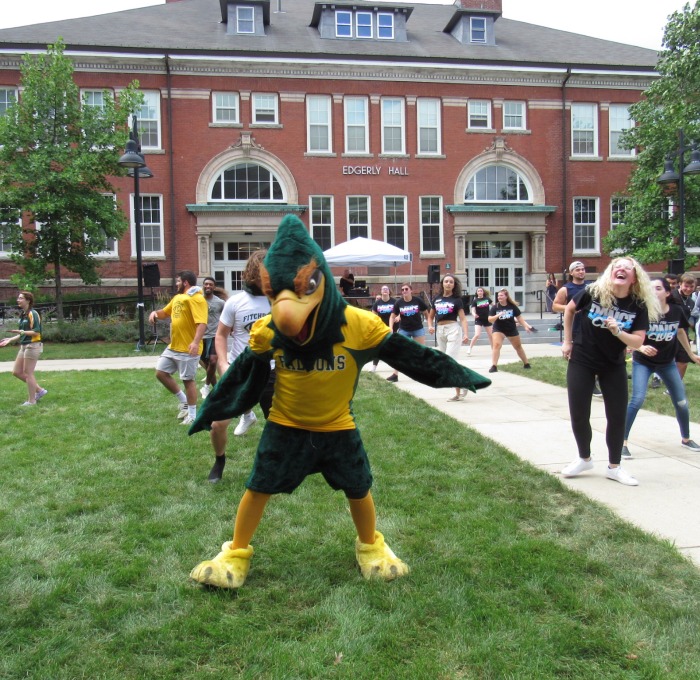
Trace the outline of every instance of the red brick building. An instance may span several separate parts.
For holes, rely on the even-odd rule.
[[[98,105],[103,90],[116,91],[136,78],[147,99],[138,117],[143,151],[154,178],[141,181],[144,262],[157,262],[165,286],[179,268],[216,276],[229,290],[236,287],[249,250],[271,241],[283,214],[297,213],[324,249],[359,235],[391,243],[412,252],[413,264],[399,267],[398,278],[425,282],[429,264],[457,275],[467,289],[508,286],[526,307],[531,293],[542,288],[547,271],[562,272],[571,260],[580,259],[595,272],[606,265],[600,241],[624,211],[624,192],[635,154],[618,146],[619,134],[630,125],[628,110],[655,77],[656,52],[510,20],[501,15],[501,0],[458,0],[453,6],[397,2],[291,0],[170,0],[168,4],[106,15],[0,30],[0,109],[18,95],[20,56],[62,38],[75,65],[75,78],[89,102]],[[133,225],[131,231],[106,254],[102,273],[104,287],[122,290],[136,285]],[[133,180],[121,177],[115,181],[123,208],[132,216]],[[373,284],[394,277],[393,270],[358,270],[355,275]],[[0,241],[0,288],[7,287],[12,268]]]

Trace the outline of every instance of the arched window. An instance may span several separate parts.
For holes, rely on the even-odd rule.
[[[521,175],[511,167],[501,164],[494,164],[479,169],[470,179],[467,185],[464,198],[465,203],[470,202],[530,202],[529,193],[527,185]]]
[[[259,201],[281,202],[285,200],[282,185],[278,177],[265,167],[253,162],[242,162],[228,167],[213,181],[210,198],[211,201]]]

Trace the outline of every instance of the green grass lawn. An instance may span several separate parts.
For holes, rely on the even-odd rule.
[[[337,678],[347,679],[700,678],[700,572],[667,542],[651,537],[493,443],[371,374],[362,375],[354,407],[374,470],[378,526],[395,552],[409,564],[412,573],[393,583],[369,583],[360,578],[354,563],[354,531],[344,498],[314,475],[295,494],[272,499],[253,543],[256,551],[248,581],[238,593],[208,590],[188,582],[188,571],[201,560],[213,556],[230,536],[233,512],[251,465],[260,425],[230,443],[224,481],[213,486],[204,481],[213,460],[206,434],[189,437],[176,419],[176,404],[148,371],[41,372],[49,394],[32,412],[19,407],[24,387],[8,374],[0,375],[4,414],[0,453],[0,678],[92,679],[235,678],[258,679]]]
[[[535,358],[530,361],[532,368],[528,370],[523,369],[521,363],[505,364],[499,367],[499,371],[505,371],[550,384],[566,388],[566,380],[567,362],[558,358]],[[700,393],[700,365],[689,364],[684,379],[689,405],[691,422],[700,423],[700,401],[697,397]],[[648,388],[646,399],[643,408],[652,412],[675,417],[675,410],[669,396],[664,394],[665,386],[655,389]],[[627,362],[628,375],[631,375],[631,363]],[[631,379],[628,383],[631,396]]]

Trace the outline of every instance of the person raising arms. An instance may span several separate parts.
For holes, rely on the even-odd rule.
[[[574,477],[594,467],[591,458],[592,429],[590,422],[591,403],[595,378],[599,379],[607,418],[606,439],[608,454],[607,478],[629,486],[638,486],[638,481],[620,466],[625,427],[628,392],[628,382],[624,356],[628,347],[637,350],[643,345],[650,320],[654,322],[660,318],[659,303],[652,290],[649,278],[637,261],[628,257],[614,258],[597,280],[568,303],[564,315],[564,340],[562,346],[563,357],[568,360],[567,375],[567,388],[571,423],[578,450],[578,459],[562,469],[561,474],[565,477]],[[573,336],[573,323],[578,311],[580,320],[580,331]]]

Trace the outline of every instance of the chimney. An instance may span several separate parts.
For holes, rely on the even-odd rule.
[[[467,10],[485,10],[495,12],[502,14],[502,0],[455,0],[454,5],[459,8]]]

